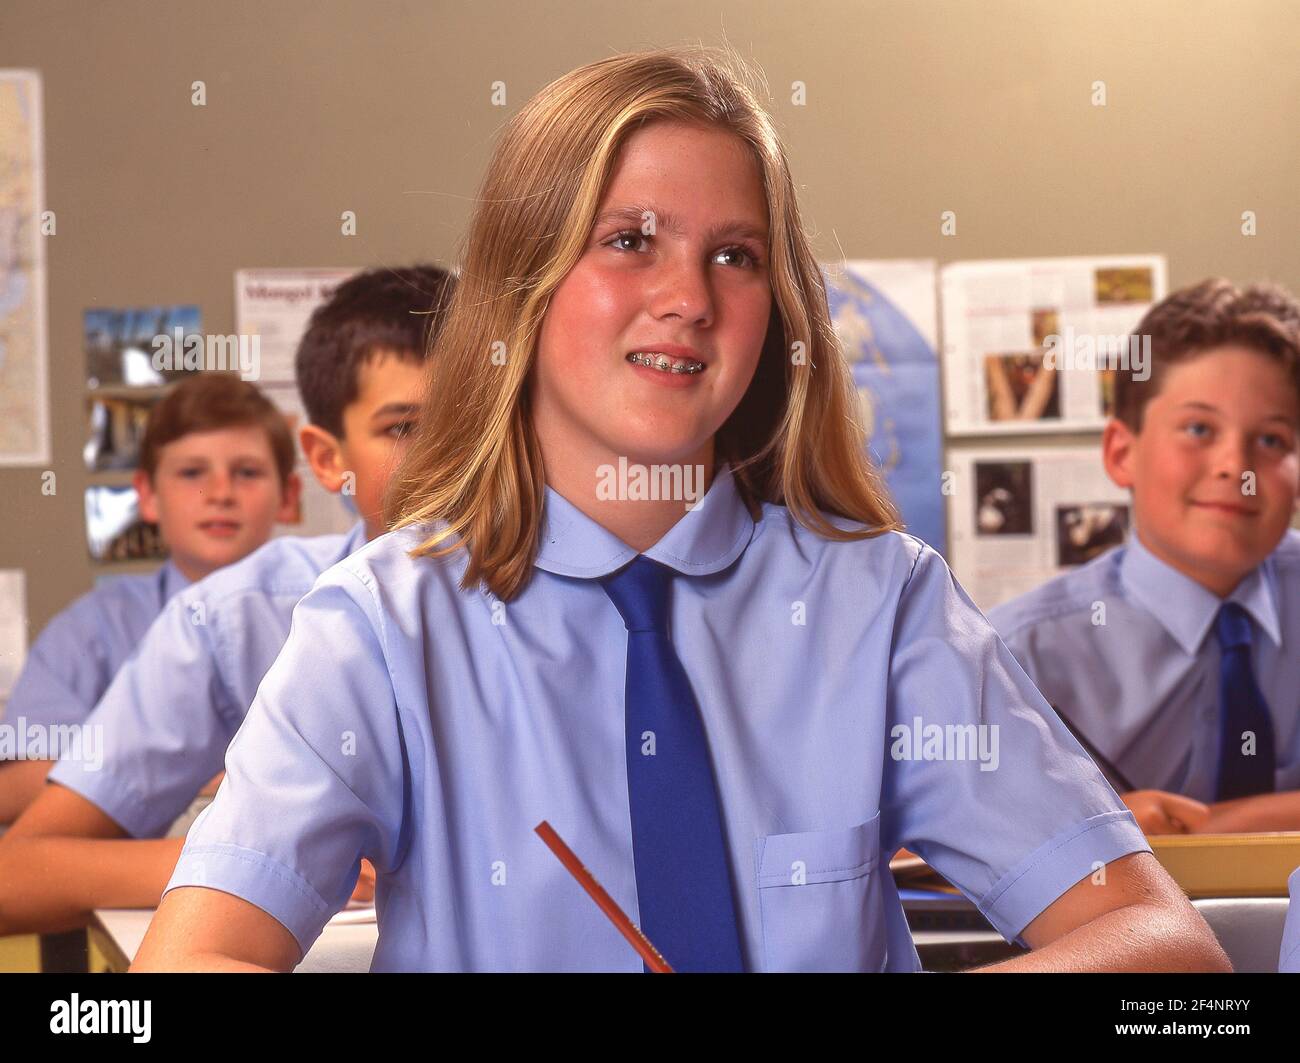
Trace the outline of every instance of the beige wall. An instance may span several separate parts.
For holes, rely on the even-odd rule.
[[[1175,287],[1215,271],[1237,279],[1273,278],[1300,290],[1300,67],[1295,60],[1300,8],[1293,0],[995,2],[579,3],[428,2],[88,3],[5,0],[0,10],[0,67],[35,67],[44,77],[48,205],[58,213],[58,235],[48,241],[51,394],[56,497],[40,495],[40,469],[0,469],[0,568],[26,568],[32,634],[91,580],[82,518],[83,370],[80,317],[83,307],[197,302],[206,332],[233,332],[233,272],[240,267],[373,264],[452,259],[503,111],[489,104],[489,83],[505,81],[510,112],[555,75],[616,50],[692,40],[728,41],[765,70],[820,256],[962,258],[1159,251],[1167,254]],[[1249,208],[1259,215],[1259,236],[1240,236],[1239,215]],[[938,235],[943,210],[958,212],[958,236]],[[359,235],[340,236],[339,214],[357,211]],[[208,106],[191,106],[190,83],[207,81]],[[789,104],[794,80],[808,83],[808,106]],[[1106,81],[1108,106],[1092,107],[1090,85]]]

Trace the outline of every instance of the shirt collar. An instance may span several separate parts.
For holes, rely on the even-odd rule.
[[[1218,596],[1152,554],[1142,543],[1134,530],[1126,543],[1121,564],[1121,582],[1165,628],[1187,654],[1194,655],[1199,649],[1224,602]],[[1280,626],[1269,564],[1267,560],[1243,579],[1227,600],[1241,605],[1276,645],[1281,646]]]
[[[701,575],[721,571],[733,563],[748,545],[755,529],[753,520],[737,490],[729,464],[720,464],[703,499],[687,512],[658,542],[645,551],[645,556],[686,575]],[[554,574],[595,579],[620,569],[637,556],[637,552],[548,486],[545,494],[539,550],[534,564]]]

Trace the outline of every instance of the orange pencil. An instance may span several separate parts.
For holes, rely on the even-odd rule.
[[[640,955],[653,973],[674,973],[672,968],[648,939],[613,900],[546,820],[535,827],[537,833]]]

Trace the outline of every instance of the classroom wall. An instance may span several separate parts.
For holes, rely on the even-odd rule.
[[[30,636],[91,581],[83,518],[84,369],[80,318],[85,308],[197,302],[206,332],[233,333],[233,272],[241,267],[360,266],[428,259],[451,264],[497,129],[532,93],[566,70],[618,50],[686,41],[729,42],[764,68],[820,257],[956,259],[1163,251],[1174,287],[1216,272],[1241,280],[1270,278],[1299,290],[1300,67],[1295,62],[1300,6],[1290,0],[1105,0],[1083,3],[990,0],[779,2],[510,3],[506,2],[66,2],[6,0],[0,10],[0,67],[36,68],[43,76],[47,205],[58,214],[58,235],[48,240],[50,386],[57,496],[42,496],[38,468],[0,468],[0,567],[27,570]],[[1258,236],[1240,235],[1241,211],[1257,211]],[[939,214],[957,211],[958,235],[940,236]],[[506,82],[508,108],[490,105],[490,83]],[[342,211],[358,213],[357,236],[339,235]],[[191,82],[207,82],[207,107],[191,106]],[[794,80],[807,84],[807,106],[789,102]],[[1107,106],[1090,103],[1095,80],[1107,82]]]

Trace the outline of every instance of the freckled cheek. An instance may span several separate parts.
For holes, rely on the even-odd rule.
[[[765,339],[772,310],[770,292],[765,290],[761,295],[747,295],[745,299],[736,301],[727,307],[729,322],[733,324],[729,330],[733,339],[732,347],[733,355],[741,356],[756,366]]]
[[[594,271],[581,274],[570,274],[553,299],[549,311],[547,337],[551,345],[550,360],[555,367],[567,373],[581,374],[600,364],[609,355],[617,352],[617,345],[626,338],[623,334],[635,319],[641,298],[640,289],[625,277],[604,276]]]

